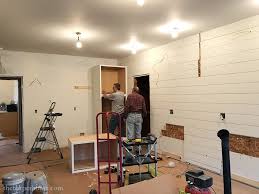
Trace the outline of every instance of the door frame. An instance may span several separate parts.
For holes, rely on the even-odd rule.
[[[133,78],[141,77],[145,76],[149,76],[150,78],[150,74],[148,73],[144,74],[142,74],[134,75]]]
[[[23,123],[23,76],[18,76],[4,75],[0,75],[0,80],[17,80],[18,82],[18,122],[19,140],[19,145],[22,146],[24,142],[24,138]]]

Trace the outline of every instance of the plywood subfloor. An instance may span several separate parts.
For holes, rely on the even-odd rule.
[[[34,163],[30,165],[25,164],[16,166],[0,168],[0,176],[6,173],[16,171],[23,172],[27,172],[36,170],[40,170],[44,171],[47,176],[49,187],[50,189],[49,194],[60,194],[58,193],[67,194],[75,193],[78,194],[87,194],[92,188],[96,188],[97,178],[96,172],[75,174],[71,174],[69,170],[68,161],[68,150],[64,149],[63,151],[65,158],[64,160],[59,160],[42,162]],[[159,174],[166,174],[170,173],[178,177],[176,183],[178,188],[184,188],[185,184],[185,180],[184,173],[187,169],[191,169],[196,167],[171,159],[165,159],[159,162]],[[232,184],[234,194],[259,194],[259,190],[254,188],[235,181],[233,181]],[[213,187],[217,194],[223,194],[223,186],[222,177],[210,172],[205,173],[213,177],[214,181],[214,185]],[[52,156],[52,159],[58,159],[55,152],[51,151],[47,151],[40,154],[37,159],[50,159]],[[173,161],[177,164],[175,168],[167,168],[166,166],[169,161]],[[138,171],[138,167],[130,167],[128,173],[132,173]],[[102,194],[108,194],[108,189],[104,186],[102,186]],[[107,179],[107,176],[102,173],[102,179]],[[141,170],[146,171],[146,167],[142,167]],[[0,193],[3,193],[2,187]]]
[[[2,167],[9,166],[13,166],[18,165],[25,164],[29,161],[26,159],[28,155],[22,152],[22,148],[18,143],[18,139],[16,138],[8,138],[4,140],[1,140],[0,143],[0,168]],[[33,154],[32,158],[32,163],[37,162],[43,160],[52,160],[59,159],[59,156],[53,151],[45,151],[41,153],[37,153]]]
[[[26,156],[26,155],[22,153],[22,151],[21,146],[17,143],[19,142],[18,137],[14,137],[12,138],[7,138],[0,140],[0,167],[10,165],[22,164],[26,162],[25,160]]]

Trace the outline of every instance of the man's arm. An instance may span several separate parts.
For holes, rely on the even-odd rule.
[[[147,116],[147,112],[144,96],[143,98],[142,108],[143,112],[143,117],[146,117]]]
[[[111,94],[104,92],[103,91],[103,96],[105,99],[114,100],[114,94],[113,93]]]

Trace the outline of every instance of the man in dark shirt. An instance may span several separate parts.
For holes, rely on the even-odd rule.
[[[134,87],[131,94],[128,95],[125,107],[125,111],[124,112],[126,117],[127,129],[127,136],[128,140],[141,139],[141,135],[143,119],[147,114],[147,112],[144,98],[143,96],[139,94],[139,89],[138,87]]]

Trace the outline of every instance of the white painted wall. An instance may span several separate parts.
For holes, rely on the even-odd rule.
[[[226,128],[232,133],[256,137],[259,137],[259,34],[259,16],[255,16],[235,23],[202,33],[202,77],[198,77],[197,63],[198,59],[198,43],[199,39],[197,35],[178,40],[166,45],[145,51],[133,56],[126,58],[120,60],[120,65],[128,65],[129,90],[133,85],[132,76],[149,73],[151,77],[151,129],[153,133],[159,135],[166,122],[185,126],[185,142],[163,137],[160,144],[161,149],[168,150],[172,153],[184,156],[184,160],[221,173],[221,151],[220,142],[216,135],[218,130]],[[259,158],[255,158],[233,153],[231,153],[232,173],[250,179],[259,181]],[[222,111],[226,113],[226,121],[220,120],[219,115]],[[169,115],[169,109],[174,109],[174,115]]]
[[[17,82],[16,80],[0,80],[0,103],[3,103],[10,104],[11,101],[16,101],[17,103],[17,93],[18,95],[17,91],[18,87]]]
[[[105,64],[106,65],[116,65],[118,60],[83,57],[59,55],[33,53],[5,51],[3,55],[3,65],[9,75],[14,75],[23,76],[23,89],[24,123],[24,151],[27,152],[31,147],[35,137],[43,120],[44,113],[47,111],[50,104],[49,101],[57,101],[56,112],[63,112],[63,116],[56,121],[56,133],[61,146],[67,146],[68,137],[78,135],[81,131],[89,134],[94,132],[93,119],[91,108],[92,93],[91,90],[75,90],[74,86],[91,86],[91,79],[90,68],[95,65]],[[35,82],[34,84],[30,85],[36,78],[41,82],[41,86]],[[33,111],[37,109],[38,110],[37,114]],[[74,111],[74,107],[76,107],[77,111]]]

